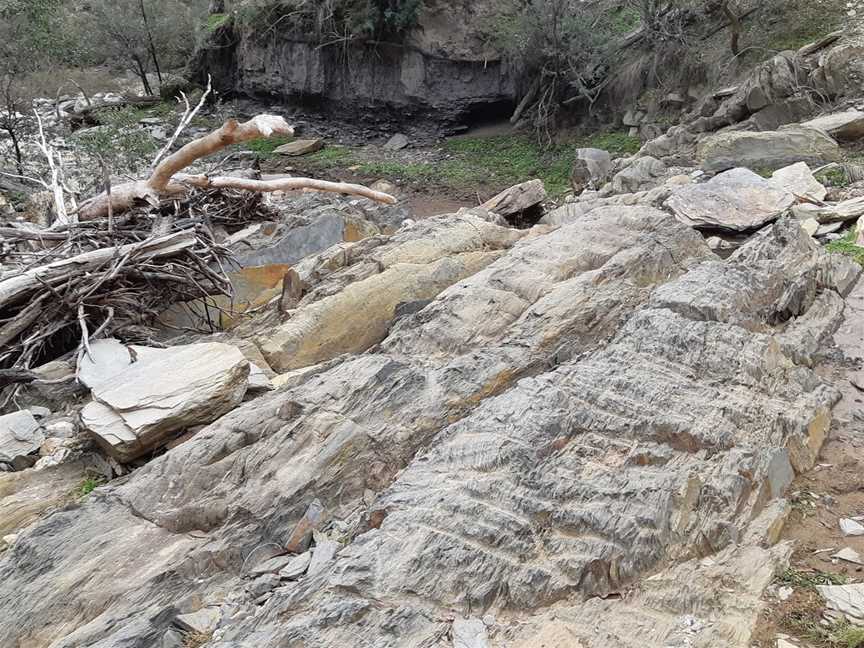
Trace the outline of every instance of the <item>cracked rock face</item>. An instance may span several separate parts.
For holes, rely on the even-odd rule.
[[[859,270],[822,252],[793,220],[784,219],[761,232],[726,261],[719,261],[695,231],[649,206],[600,206],[570,224],[515,233],[467,214],[433,219],[387,239],[369,239],[297,269],[311,287],[287,325],[305,312],[408,263],[447,280],[420,299],[431,300],[364,338],[337,357],[313,358],[282,380],[282,387],[229,413],[186,442],[117,483],[101,488],[81,507],[58,511],[23,532],[0,561],[0,634],[26,646],[109,648],[160,645],[177,617],[218,606],[220,621],[208,646],[227,648],[326,646],[438,646],[454,640],[489,646],[664,646],[683,637],[698,646],[743,646],[752,622],[740,601],[755,601],[789,548],[771,547],[785,489],[795,472],[811,467],[826,432],[838,393],[808,368],[816,341],[831,335]],[[312,503],[328,531],[328,561],[318,570],[281,580],[277,573],[247,577],[264,547],[279,555]],[[435,264],[481,254],[483,262],[455,274]],[[722,577],[735,582],[726,591],[715,588]]]

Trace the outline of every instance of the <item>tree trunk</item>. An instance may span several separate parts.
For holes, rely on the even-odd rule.
[[[144,0],[139,0],[139,6],[144,26],[148,39],[148,46],[157,76],[158,81],[161,88],[163,82],[157,53],[145,8]]]
[[[136,65],[135,73],[137,74],[142,83],[145,95],[153,95],[152,89],[147,78],[146,69],[143,62],[137,54],[133,54],[132,57]]]
[[[721,5],[723,12],[730,24],[731,37],[730,38],[730,48],[733,55],[736,56],[740,53],[740,46],[739,42],[741,33],[741,22],[740,17],[734,7],[730,6],[732,0],[724,0]]]
[[[14,153],[16,161],[16,166],[18,175],[24,175],[23,158],[22,152],[20,148],[19,139],[15,130],[14,126],[7,125],[5,129],[12,141]]]

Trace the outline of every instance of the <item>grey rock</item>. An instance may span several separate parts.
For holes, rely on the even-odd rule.
[[[666,166],[658,160],[649,156],[642,156],[631,162],[627,167],[615,174],[611,182],[613,193],[631,193],[645,190],[657,186],[666,172]]]
[[[263,574],[279,572],[298,557],[292,554],[284,554],[266,560],[256,565],[250,570],[250,574],[257,576]]]
[[[840,140],[854,140],[864,136],[864,112],[854,109],[850,110],[824,115],[802,123],[802,126],[822,130],[835,139]]]
[[[519,184],[509,188],[500,193],[482,205],[482,208],[509,219],[517,216],[540,205],[547,197],[546,191],[542,180],[536,179]]]
[[[280,570],[279,574],[280,578],[289,580],[298,578],[306,572],[310,564],[312,557],[312,551],[307,551],[297,556],[293,556],[291,560]]]
[[[489,648],[489,643],[486,628],[482,620],[475,618],[456,618],[453,622],[451,630],[453,638],[453,648]]]
[[[82,383],[89,388],[95,389],[111,384],[117,376],[129,368],[134,362],[150,360],[165,355],[163,350],[150,347],[136,346],[127,346],[113,338],[94,340],[90,346],[91,354],[85,354],[80,363],[79,378]]]
[[[856,521],[848,518],[841,518],[839,521],[839,526],[844,536],[857,536],[864,535],[864,525],[863,525]]]
[[[405,134],[397,133],[392,136],[384,145],[385,149],[394,151],[401,150],[407,147],[409,143],[409,139]]]
[[[14,470],[22,470],[31,466],[35,462],[37,457],[33,457],[39,450],[45,439],[40,424],[27,409],[0,416],[0,464],[6,464]]]
[[[280,579],[277,574],[269,573],[256,577],[246,588],[251,597],[261,597],[269,593],[280,585]]]
[[[705,183],[684,186],[674,191],[664,204],[679,220],[694,227],[740,232],[756,229],[777,218],[792,206],[795,200],[791,193],[770,183],[747,168],[735,168],[720,174]]]
[[[743,131],[727,131],[708,136],[699,142],[697,154],[703,168],[709,171],[721,171],[736,167],[762,168],[775,169],[803,161],[810,165],[815,165],[840,160],[840,150],[837,142],[822,131],[815,128],[791,127],[776,131],[755,132]]]
[[[321,150],[324,146],[323,140],[319,139],[303,139],[296,140],[280,146],[274,149],[274,153],[281,155],[292,157],[303,156]]]
[[[138,362],[123,371],[107,384],[99,384],[93,391],[93,401],[84,407],[81,413],[82,422],[102,448],[113,457],[121,461],[128,461],[148,452],[168,439],[169,435],[185,427],[210,422],[228,412],[240,403],[246,391],[250,364],[236,347],[215,343],[206,343],[171,348],[152,357]]]
[[[813,465],[839,391],[787,354],[777,337],[819,305],[819,294],[841,294],[845,271],[789,218],[765,228],[722,263],[692,228],[649,206],[603,206],[570,224],[516,236],[498,248],[496,259],[437,293],[422,311],[395,324],[373,348],[327,360],[213,423],[189,441],[110,484],[74,510],[61,509],[27,527],[0,560],[0,634],[35,644],[46,636],[58,647],[142,645],[164,634],[174,618],[164,610],[192,597],[229,596],[243,607],[211,642],[215,648],[273,648],[286,645],[402,647],[440,642],[452,625],[437,609],[465,618],[505,609],[520,609],[518,624],[500,617],[494,632],[501,645],[535,645],[553,631],[588,648],[664,646],[685,636],[695,645],[730,648],[755,619],[747,616],[790,554],[788,544],[771,545],[783,503],[769,497],[785,480],[776,452],[784,447],[796,473]],[[359,265],[413,257],[417,263],[449,252],[466,227],[493,241],[493,225],[463,215],[423,222],[384,241],[363,241],[334,256],[323,255],[309,264],[310,299],[362,282]],[[240,575],[243,559],[262,542],[283,546],[316,498],[328,517],[348,520],[365,511],[326,570],[286,585],[266,577],[248,592],[265,605],[252,607]],[[123,579],[112,570],[92,570],[96,547],[100,563],[123,565]],[[378,493],[367,512],[366,491]],[[710,622],[693,614],[709,609]],[[632,597],[606,596],[628,589]]]
[[[329,539],[326,536],[320,535],[316,537],[316,542],[308,568],[308,575],[313,576],[323,571],[334,558],[337,552],[341,548],[341,544]]]
[[[611,155],[606,151],[594,148],[581,148],[576,150],[576,157],[571,175],[571,186],[577,194],[586,189],[596,190],[603,186],[609,179],[612,166]]]
[[[813,219],[822,225],[826,224],[856,220],[864,216],[864,196],[822,206],[806,203],[795,205],[792,211],[797,218],[801,220]]]
[[[827,195],[827,190],[813,175],[808,165],[804,162],[801,162],[779,169],[773,173],[768,182],[798,197],[813,201],[823,201]]]
[[[207,635],[211,633],[217,628],[222,616],[219,608],[215,606],[204,607],[195,612],[178,615],[175,619],[175,624],[181,629],[189,632]]]
[[[828,610],[836,613],[849,622],[858,625],[864,625],[864,584],[851,584],[849,585],[833,585],[829,586],[821,585],[817,586],[817,590],[825,600]]]

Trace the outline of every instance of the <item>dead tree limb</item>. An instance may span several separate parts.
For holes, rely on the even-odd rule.
[[[307,190],[355,195],[386,204],[393,204],[397,201],[392,195],[375,191],[361,185],[337,182],[332,182],[307,178],[284,178],[268,180],[260,180],[232,177],[219,177],[211,178],[205,175],[191,175],[179,174],[175,179],[176,183],[184,184],[204,189],[236,189],[263,193],[279,191],[288,191]]]
[[[140,260],[175,255],[178,251],[195,246],[196,237],[193,231],[180,231],[170,235],[118,247],[101,248],[31,269],[0,281],[0,309],[19,302],[32,292],[46,285],[50,286],[60,284],[69,279],[100,266],[115,257],[122,257],[127,254],[135,254]]]
[[[281,117],[270,115],[260,115],[242,124],[232,119],[214,132],[190,142],[160,162],[148,179],[123,184],[112,188],[111,197],[104,193],[80,205],[78,219],[84,221],[107,217],[110,205],[115,215],[130,209],[138,202],[143,201],[156,205],[162,198],[183,197],[186,189],[185,185],[170,181],[173,177],[196,161],[234,144],[261,138],[268,138],[272,135],[293,135],[293,128]],[[336,187],[341,183],[325,183],[317,180],[291,177],[290,190],[308,189],[324,191],[337,191],[370,197],[375,200],[391,204],[397,201],[391,196],[360,187],[363,191],[359,193],[357,185],[341,185],[341,189]],[[213,178],[207,180],[210,186],[232,187],[234,179]],[[251,189],[255,191],[266,190],[272,191],[281,189],[265,185],[264,189]]]

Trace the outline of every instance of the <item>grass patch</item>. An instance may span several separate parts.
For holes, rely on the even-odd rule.
[[[767,49],[776,51],[795,50],[817,40],[842,27],[845,16],[845,3],[838,0],[828,0],[818,3],[808,0],[785,0],[775,5],[782,19],[775,24],[767,35],[760,21],[753,21],[750,30],[755,42],[759,41],[758,35],[763,33],[764,45]],[[771,11],[771,7],[766,7],[765,12]]]
[[[358,174],[369,177],[420,183],[459,190],[471,190],[479,188],[498,190],[535,178],[542,179],[550,195],[558,196],[570,190],[570,177],[576,149],[587,147],[606,149],[614,156],[636,153],[641,145],[639,139],[620,132],[603,132],[567,141],[547,149],[541,147],[530,135],[508,135],[474,138],[469,137],[447,140],[440,149],[446,158],[433,162],[401,162],[393,160],[364,160],[361,152],[345,147],[329,147],[303,158],[304,163],[315,169],[346,168],[355,167]]]
[[[230,14],[220,13],[216,13],[208,16],[205,25],[205,29],[209,32],[215,32],[226,24],[227,24],[231,17]]]
[[[864,647],[864,628],[853,626],[849,624],[839,624],[839,627],[835,626],[834,631],[829,633],[829,641],[831,641],[836,645],[845,648],[859,648]]]
[[[288,136],[274,136],[269,138],[261,138],[249,141],[242,145],[245,150],[254,152],[259,159],[271,159],[277,156],[275,149],[293,140],[293,138]]]
[[[613,33],[620,35],[628,34],[639,26],[641,22],[641,15],[638,9],[630,7],[624,7],[612,13],[609,17],[609,26]]]
[[[823,171],[816,175],[816,179],[824,185],[837,188],[843,188],[849,185],[850,181],[846,172],[842,167],[838,168],[834,168]]]
[[[86,477],[74,491],[74,496],[78,499],[85,499],[97,487],[105,483],[105,479],[100,476],[95,476],[91,475]]]
[[[864,266],[864,248],[855,245],[857,234],[856,228],[853,227],[840,239],[833,241],[826,246],[826,250],[831,253],[843,254],[850,257],[859,264]]]
[[[816,586],[821,585],[841,585],[848,583],[848,577],[843,574],[835,574],[824,572],[814,572],[797,570],[793,568],[789,568],[779,577],[778,581],[789,586],[815,590]]]

